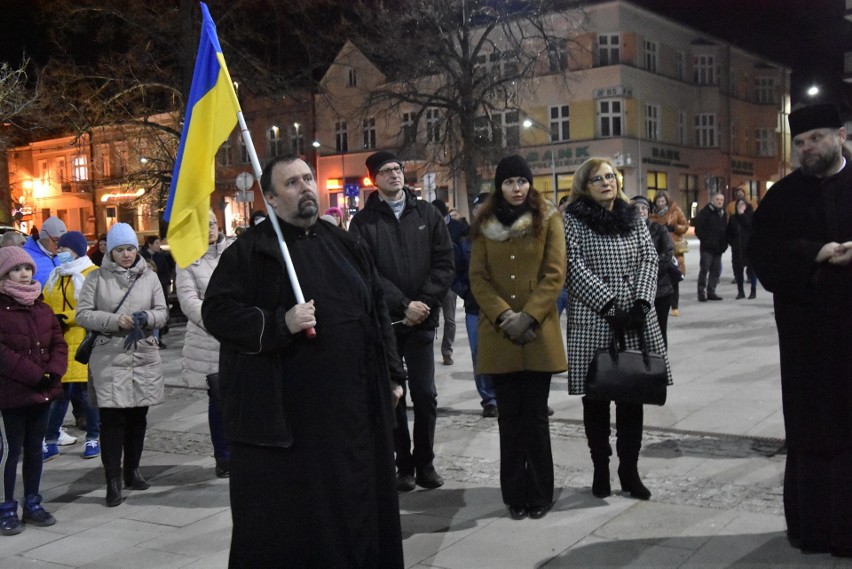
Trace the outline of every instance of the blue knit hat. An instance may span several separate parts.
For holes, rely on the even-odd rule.
[[[110,252],[116,247],[124,245],[130,245],[138,248],[138,239],[136,233],[130,225],[125,223],[115,223],[109,230],[107,234],[107,251]]]
[[[57,243],[58,247],[64,247],[72,250],[79,257],[85,256],[88,248],[88,244],[85,236],[81,232],[75,231],[69,231],[60,237]]]

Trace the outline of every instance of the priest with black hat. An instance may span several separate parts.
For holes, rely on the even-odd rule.
[[[767,193],[753,219],[753,230],[747,250],[762,286],[774,294],[774,308],[779,337],[783,407],[788,451],[784,484],[784,504],[789,544],[806,552],[825,553],[845,557],[852,556],[852,374],[852,186],[852,167],[847,163],[852,157],[844,144],[848,135],[835,105],[821,104],[794,109],[789,118],[792,141],[800,167],[775,185]]]

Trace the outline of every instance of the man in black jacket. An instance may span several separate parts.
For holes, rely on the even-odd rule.
[[[723,300],[715,292],[721,272],[721,258],[728,245],[726,236],[727,222],[727,215],[724,208],[724,195],[720,193],[715,193],[710,196],[710,201],[697,215],[695,223],[695,233],[700,242],[700,265],[698,279],[698,299],[701,303],[709,300],[718,301]]]
[[[416,484],[426,488],[437,488],[445,482],[433,467],[434,434],[437,416],[437,395],[434,377],[434,356],[433,347],[440,306],[454,277],[453,248],[445,222],[439,213],[430,203],[418,200],[404,185],[403,162],[390,152],[380,151],[369,156],[366,161],[370,177],[378,189],[369,196],[363,209],[352,218],[349,231],[363,238],[371,251],[377,266],[391,319],[395,325],[398,353],[405,361],[408,373],[408,390],[411,396],[414,413],[413,448],[407,420],[405,396],[396,408],[397,426],[394,433],[397,466],[398,490],[411,492]]]
[[[250,228],[224,252],[209,282],[202,308],[204,326],[221,343],[219,372],[225,431],[230,447],[230,500],[233,523],[230,567],[292,567],[322,569],[333,567],[376,567],[400,569],[404,566],[392,442],[392,393],[401,396],[405,375],[395,349],[395,340],[374,265],[366,248],[347,232],[318,219],[317,184],[312,170],[303,160],[290,156],[276,158],[265,168],[260,184],[276,215],[307,302],[298,303],[286,271],[271,219]],[[317,337],[309,338],[302,332],[315,327]]]

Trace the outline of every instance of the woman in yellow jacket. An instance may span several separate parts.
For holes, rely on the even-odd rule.
[[[87,331],[76,323],[75,312],[79,293],[86,275],[98,268],[87,255],[87,240],[81,232],[71,231],[60,237],[58,244],[57,259],[60,263],[50,274],[43,292],[45,301],[54,311],[62,326],[65,340],[68,345],[69,362],[66,374],[61,378],[64,394],[63,398],[52,401],[43,450],[44,461],[50,460],[59,455],[58,441],[61,427],[71,400],[84,411],[86,420],[86,442],[82,454],[82,458],[89,459],[99,456],[99,415],[97,407],[89,404],[87,394],[88,366],[75,361],[74,355]]]
[[[525,160],[517,155],[502,159],[496,169],[495,188],[472,225],[472,249],[469,273],[471,289],[480,309],[478,329],[479,339],[476,373],[491,375],[495,387],[500,435],[502,497],[513,519],[542,518],[553,504],[554,480],[547,402],[552,374],[567,370],[565,350],[556,309],[556,300],[563,288],[566,274],[566,254],[563,222],[556,209],[547,203],[532,186],[532,174]]]

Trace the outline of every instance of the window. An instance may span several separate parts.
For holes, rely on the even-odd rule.
[[[80,155],[72,158],[72,181],[84,181],[89,179],[87,159],[85,155]]]
[[[762,104],[773,104],[777,103],[775,79],[774,77],[758,77],[756,80],[756,92],[755,92],[757,103]]]
[[[281,144],[280,129],[276,126],[272,126],[267,132],[268,154],[271,157],[281,156]]]
[[[336,121],[334,126],[335,134],[335,143],[337,152],[348,152],[348,138],[347,125],[346,121]]]
[[[681,145],[687,145],[687,113],[684,111],[678,111],[678,143]]]
[[[375,118],[368,118],[363,121],[363,149],[371,149],[376,148],[376,135]]]
[[[598,107],[600,134],[601,137],[610,137],[621,136],[622,132],[622,101],[618,99],[605,99],[598,102]]]
[[[659,140],[659,113],[660,115],[659,106],[653,105],[646,105],[646,137],[648,140],[655,141]]]
[[[218,161],[219,165],[224,166],[231,166],[233,161],[232,156],[232,151],[231,142],[230,138],[223,142],[219,149],[218,154]]]
[[[684,80],[686,76],[685,63],[686,58],[685,53],[681,51],[677,51],[675,54],[675,73],[676,79],[680,80]]]
[[[427,143],[435,143],[440,142],[441,135],[440,128],[440,111],[436,108],[427,108],[425,112],[426,140]]]
[[[598,34],[598,65],[603,66],[614,65],[620,63],[620,38],[619,34]]]
[[[518,74],[518,58],[516,52],[498,52],[482,53],[476,57],[475,70],[486,73],[495,73],[502,77],[513,76]]]
[[[731,142],[730,140],[731,148],[731,152],[737,155],[740,151],[739,138],[739,130],[737,122],[731,122],[730,127]]]
[[[492,134],[491,124],[487,116],[483,114],[475,117],[474,122],[474,133],[477,143],[481,145],[487,145],[492,139],[491,132]]]
[[[297,156],[300,156],[304,154],[304,135],[300,123],[293,123],[290,135],[290,148],[292,153]]]
[[[406,112],[402,113],[401,128],[403,144],[410,144],[416,142],[416,115],[412,112]]]
[[[694,70],[694,82],[700,85],[714,85],[717,83],[716,76],[716,70],[715,57],[712,55],[696,55],[693,60]]]
[[[644,42],[645,54],[645,69],[655,74],[657,70],[658,52],[658,44],[655,42],[646,41]]]
[[[667,181],[667,173],[660,171],[649,171],[646,172],[647,178],[647,185],[649,196],[659,190],[668,190]]]
[[[568,39],[560,39],[552,42],[548,45],[548,54],[549,70],[551,73],[555,73],[567,70],[568,66]]]
[[[61,157],[56,159],[55,165],[56,177],[59,182],[65,182],[67,179],[67,166],[65,158]]]
[[[504,147],[516,147],[520,146],[520,129],[519,112],[516,110],[507,110],[494,115],[496,121],[500,122],[501,145]]]
[[[755,138],[757,155],[761,157],[775,157],[776,153],[775,134],[774,129],[764,128],[757,128],[755,131]]]
[[[681,207],[688,219],[694,217],[697,213],[693,208],[694,203],[697,210],[698,195],[698,178],[696,175],[684,174],[679,175],[679,187],[681,198]]]
[[[46,182],[49,180],[50,176],[47,160],[39,160],[39,178],[42,182]]]
[[[716,147],[716,137],[715,114],[711,113],[695,114],[695,129],[696,145],[700,147]]]
[[[348,72],[348,85],[349,87],[353,87],[357,86],[357,71],[354,69],[349,69]]]
[[[242,135],[239,136],[240,154],[240,160],[242,164],[248,164],[250,161],[246,143]]]
[[[550,138],[551,142],[566,141],[570,139],[569,105],[563,105],[559,106],[550,106]]]

